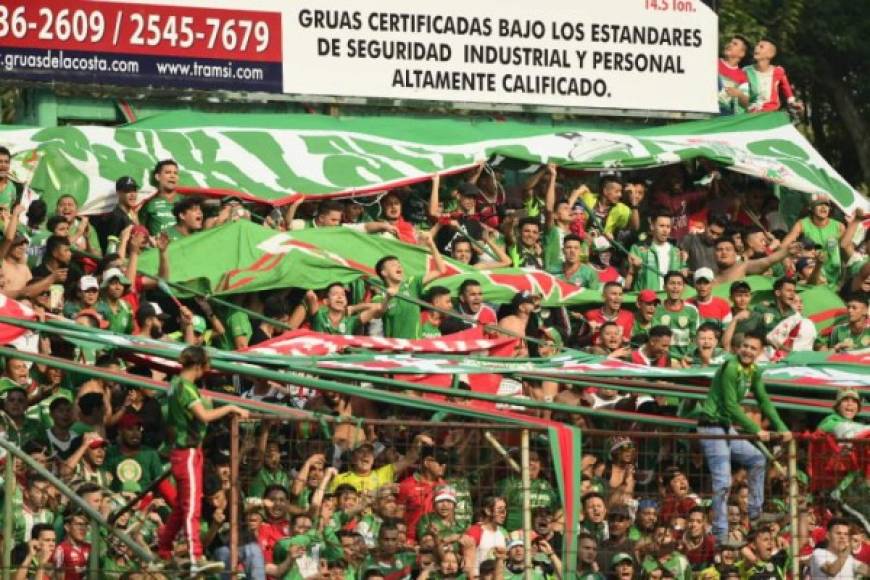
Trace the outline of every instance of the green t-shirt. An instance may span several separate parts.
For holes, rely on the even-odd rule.
[[[0,191],[0,204],[5,205],[11,210],[17,198],[17,191],[14,182],[8,179],[7,178],[6,185]]]
[[[525,569],[521,569],[515,572],[506,567],[503,576],[505,580],[523,580],[526,578],[525,573]],[[546,576],[537,568],[532,568],[531,575],[532,580],[546,580]]]
[[[555,225],[547,230],[543,237],[543,254],[544,266],[547,271],[552,272],[561,270],[564,258],[562,249],[564,238],[569,232],[565,231]]]
[[[592,266],[584,263],[574,272],[570,275],[566,275],[563,269],[556,271],[551,271],[551,273],[558,278],[590,290],[597,290],[601,287],[601,283],[598,274]]]
[[[311,327],[313,331],[333,335],[351,335],[357,332],[359,325],[359,316],[343,316],[338,324],[334,326],[329,317],[329,310],[325,305],[316,311],[311,319]]]
[[[683,301],[680,309],[676,311],[669,310],[662,304],[656,310],[653,316],[653,326],[660,325],[667,326],[672,332],[672,336],[670,353],[672,357],[679,358],[686,356],[692,347],[700,319],[700,314],[695,306]]]
[[[236,350],[235,341],[235,337],[246,336],[249,340],[253,333],[253,329],[248,315],[242,311],[234,310],[227,317],[225,321],[225,332],[222,338],[221,342],[223,350]]]
[[[95,309],[108,321],[108,330],[118,333],[125,334],[132,334],[133,330],[133,314],[132,309],[128,302],[124,300],[118,300],[115,311],[107,301],[101,299],[97,304]]]
[[[522,528],[523,510],[523,500],[522,479],[514,477],[510,477],[498,483],[498,494],[506,499],[508,510],[505,526],[510,532]],[[530,497],[531,509],[541,507],[556,508],[559,500],[557,495],[548,481],[539,477],[531,481]]]
[[[107,451],[105,467],[112,475],[112,490],[117,492],[126,491],[137,493],[147,488],[157,479],[161,476],[164,470],[163,465],[158,454],[154,449],[147,447],[142,447],[133,455],[124,455],[117,446],[112,445]]]
[[[761,318],[761,322],[765,334],[769,333],[774,328],[783,320],[793,315],[796,312],[790,308],[784,313],[780,311],[775,304],[765,304],[756,306],[754,310]]]
[[[452,523],[444,520],[434,512],[430,512],[423,515],[418,522],[416,530],[416,536],[418,539],[427,533],[434,530],[436,537],[439,541],[444,538],[458,534],[463,534],[467,527],[459,524],[455,519]],[[458,544],[453,547],[458,549]]]
[[[363,563],[360,569],[364,572],[371,569],[378,569],[384,576],[393,580],[403,580],[411,578],[411,572],[415,565],[416,561],[416,554],[413,552],[398,552],[392,561],[384,562],[374,554],[370,554]]]
[[[447,483],[455,492],[457,501],[454,513],[455,519],[459,525],[466,529],[473,523],[474,517],[474,505],[471,490],[471,486],[468,479],[461,477],[447,478]]]
[[[168,395],[168,409],[167,418],[168,422],[174,429],[174,436],[173,447],[181,448],[197,447],[201,445],[206,433],[207,425],[196,418],[193,414],[191,409],[197,402],[202,404],[203,400],[195,384],[185,380],[180,376],[176,376],[171,380]]]
[[[835,326],[828,338],[828,347],[832,348],[838,344],[843,343],[847,345],[845,350],[858,350],[870,347],[870,324],[865,324],[861,332],[854,334],[851,331],[848,323]]]
[[[421,310],[418,305],[394,296],[390,300],[383,318],[384,326],[384,335],[389,338],[419,339],[422,333],[421,320]],[[420,299],[423,293],[422,276],[413,276],[404,280],[400,285],[398,295]]]
[[[841,228],[840,222],[831,219],[825,227],[817,227],[808,216],[800,220],[804,236],[821,246],[824,256],[823,273],[829,286],[838,286],[842,275],[842,261],[839,243]]]
[[[167,200],[164,196],[158,194],[149,200],[147,204],[140,210],[139,215],[140,223],[146,226],[151,234],[155,235],[168,229],[177,223],[172,211],[176,202]]]
[[[431,323],[428,319],[421,325],[421,338],[436,338],[442,336],[440,331],[440,327]]]

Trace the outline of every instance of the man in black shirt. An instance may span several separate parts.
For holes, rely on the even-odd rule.
[[[139,223],[135,209],[138,199],[139,185],[132,177],[126,176],[116,180],[117,204],[111,212],[90,218],[97,232],[99,241],[104,255],[117,251],[109,242],[109,238],[119,238],[124,229],[131,225]],[[117,240],[113,241],[117,244]]]

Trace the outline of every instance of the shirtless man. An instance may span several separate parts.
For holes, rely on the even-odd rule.
[[[714,284],[727,283],[743,279],[750,275],[761,275],[774,265],[783,261],[788,257],[798,255],[801,251],[801,244],[796,242],[788,245],[784,245],[765,257],[737,262],[738,254],[734,242],[729,238],[721,238],[716,242],[715,254],[718,273],[715,278]]]

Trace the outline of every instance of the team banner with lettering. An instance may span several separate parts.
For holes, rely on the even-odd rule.
[[[855,190],[819,155],[782,113],[753,114],[653,127],[631,125],[549,124],[432,118],[362,117],[335,117],[312,115],[235,115],[182,112],[159,115],[125,127],[0,128],[0,143],[14,151],[13,178],[29,184],[51,206],[62,193],[75,195],[83,214],[107,212],[115,203],[114,181],[128,174],[144,185],[143,194],[151,192],[148,175],[157,160],[174,157],[181,166],[181,184],[190,192],[214,195],[238,194],[249,200],[278,205],[291,202],[301,194],[313,198],[363,196],[430,179],[433,174],[458,172],[497,156],[534,164],[552,162],[567,168],[594,170],[625,170],[653,168],[700,157],[716,161],[730,169],[799,191],[813,193],[826,192],[848,213],[860,206],[870,213],[870,202]]]
[[[147,86],[181,89],[213,90],[217,89],[280,92],[283,87],[282,13],[278,5],[246,11],[219,1],[196,4],[127,1],[63,0],[5,0],[0,7],[0,66],[5,80],[19,79],[36,82]]]

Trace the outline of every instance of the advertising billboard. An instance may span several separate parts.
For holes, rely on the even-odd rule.
[[[132,2],[124,0],[5,0],[0,7],[0,68],[8,79],[210,90],[257,91],[289,94],[300,98],[381,99],[406,103],[455,103],[526,108],[549,107],[585,110],[716,113],[717,16],[700,0],[623,0],[595,1],[539,0],[533,3],[510,0],[444,0],[412,3],[396,0],[261,0],[247,7],[225,0]]]

